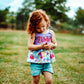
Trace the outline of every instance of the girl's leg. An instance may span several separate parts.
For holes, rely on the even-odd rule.
[[[31,84],[38,84],[40,79],[40,75],[36,76],[33,76],[33,79]]]
[[[45,71],[43,72],[46,84],[52,84],[52,73],[48,72],[49,71]]]

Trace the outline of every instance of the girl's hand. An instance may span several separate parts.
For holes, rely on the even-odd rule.
[[[46,50],[50,49],[49,45],[47,45],[47,42],[42,44],[42,48],[46,49]]]
[[[43,48],[47,50],[56,48],[56,45],[53,43],[48,43],[50,44],[44,43],[42,44],[42,48]]]
[[[47,46],[47,42],[46,42],[41,45],[42,47],[43,49],[46,44]]]
[[[55,48],[55,44],[54,43],[50,43],[48,44],[49,48],[54,49]]]
[[[49,43],[48,45],[50,49],[55,49],[57,47],[57,43]]]

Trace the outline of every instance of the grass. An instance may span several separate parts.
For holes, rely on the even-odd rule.
[[[31,75],[30,64],[26,62],[28,51],[27,47],[28,37],[27,33],[24,31],[0,31],[0,84],[31,84],[32,77]],[[84,36],[82,35],[74,35],[66,34],[56,33],[56,38],[58,43],[58,47],[55,49],[54,50],[55,57],[57,61],[52,64],[54,72],[53,77],[53,84],[84,84]],[[38,84],[45,84],[43,75],[41,75],[40,83]]]

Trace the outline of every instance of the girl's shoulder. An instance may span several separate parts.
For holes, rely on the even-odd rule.
[[[48,29],[51,34],[54,34],[54,31],[50,29]]]

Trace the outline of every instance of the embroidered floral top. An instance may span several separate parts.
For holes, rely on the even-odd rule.
[[[54,53],[53,53],[52,49],[48,50],[42,49],[38,49],[40,50],[29,50],[28,57],[27,58],[27,62],[36,63],[51,63],[55,61]],[[47,42],[47,44],[51,43],[51,40],[52,36],[51,32],[50,32],[46,34],[36,33],[34,44],[36,45],[40,45],[44,43],[45,42]]]

